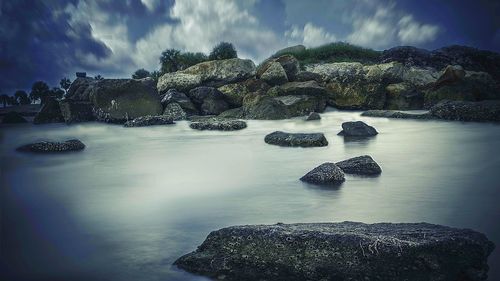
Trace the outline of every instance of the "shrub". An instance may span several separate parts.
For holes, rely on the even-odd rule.
[[[168,49],[161,53],[160,59],[161,69],[161,73],[165,73],[178,71],[183,70],[191,66],[208,60],[207,56],[202,53],[195,53],[191,52],[181,53],[181,51],[174,49]]]
[[[141,79],[152,76],[150,75],[152,74],[148,71],[144,69],[138,69],[132,74],[132,78],[135,79]]]
[[[233,45],[233,44],[226,42],[221,42],[213,48],[212,52],[210,53],[209,58],[211,60],[220,60],[233,58],[237,58],[237,52]]]

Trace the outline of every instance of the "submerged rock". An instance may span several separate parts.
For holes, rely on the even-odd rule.
[[[205,121],[193,122],[190,124],[190,128],[200,130],[212,130],[229,131],[240,130],[246,128],[247,126],[246,122],[238,120],[207,120]]]
[[[265,136],[265,142],[269,144],[282,146],[301,147],[318,147],[327,146],[328,142],[325,137],[323,133],[289,133],[278,131],[272,133]]]
[[[377,135],[378,133],[375,128],[372,127],[361,121],[357,121],[353,122],[346,122],[342,123],[342,128],[343,130],[337,135],[342,135],[348,137],[368,137]]]
[[[174,122],[171,116],[159,115],[157,116],[142,116],[129,121],[125,122],[124,126],[127,127],[141,127],[145,126],[162,125],[167,125],[174,124]]]
[[[64,118],[61,112],[60,106],[58,101],[54,98],[50,98],[45,101],[40,110],[35,116],[33,120],[34,125],[35,124],[56,123],[64,122]]]
[[[220,280],[274,280],[278,281],[353,280],[416,281],[429,280],[455,281],[459,280],[476,281],[486,280],[488,270],[487,259],[495,247],[483,234],[467,229],[459,229],[425,223],[387,223],[367,224],[355,222],[342,222],[340,223],[315,223],[233,226],[211,232],[197,250],[179,258],[174,264],[187,271]]]
[[[318,120],[322,119],[321,118],[320,114],[319,114],[315,112],[312,112],[307,116],[306,121]]]
[[[309,172],[307,174],[300,178],[300,180],[305,182],[324,185],[329,184],[335,184],[343,182],[345,180],[344,173],[336,164],[332,163],[323,163]]]
[[[350,174],[367,175],[379,175],[382,171],[379,165],[368,155],[356,157],[335,163],[344,173]]]
[[[79,140],[75,139],[71,139],[64,142],[54,142],[44,141],[25,145],[21,146],[16,149],[17,151],[26,152],[44,153],[57,152],[63,152],[83,150],[86,146]]]
[[[19,113],[14,111],[11,111],[6,114],[5,115],[2,120],[2,124],[12,124],[25,123],[29,122]]]

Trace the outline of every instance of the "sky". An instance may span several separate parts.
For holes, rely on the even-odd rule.
[[[257,64],[281,48],[292,45],[301,44],[312,47],[335,41],[341,41],[380,50],[402,45],[410,45],[428,49],[434,49],[449,45],[458,44],[500,52],[500,1],[490,0],[463,1],[459,0],[403,0],[397,1],[383,0],[163,0],[0,0],[0,92],[10,94],[17,89],[29,89],[34,81],[43,80],[56,87],[63,76],[73,80],[76,71],[85,71],[90,75],[101,75],[106,78],[130,77],[135,70],[142,68],[152,71],[159,69],[159,57],[162,51],[171,47],[185,51],[209,53],[213,46],[222,41],[234,43],[240,57],[253,59]]]

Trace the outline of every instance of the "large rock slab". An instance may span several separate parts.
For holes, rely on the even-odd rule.
[[[96,119],[94,113],[93,105],[88,101],[79,101],[67,99],[59,101],[60,110],[65,122],[68,124],[75,123],[83,122],[92,121]]]
[[[428,280],[456,281],[460,280],[475,281],[487,280],[488,265],[487,260],[495,245],[483,234],[467,229],[459,229],[425,223],[387,223],[367,224],[355,222],[343,222],[341,223],[315,223],[233,226],[211,232],[206,239],[195,251],[181,257],[174,264],[187,271],[220,280],[274,280],[278,281],[349,280],[419,281]]]
[[[36,124],[57,123],[64,122],[64,118],[61,112],[60,106],[58,101],[54,98],[50,98],[45,101],[40,110],[35,116],[32,123]]]
[[[16,150],[22,152],[46,153],[64,152],[84,150],[85,146],[80,140],[75,139],[71,139],[64,142],[55,142],[45,141],[24,145],[17,148]]]
[[[276,62],[271,62],[265,71],[260,75],[260,79],[272,86],[284,84],[284,83],[288,82],[288,78],[286,73],[280,63]]]
[[[6,113],[2,120],[2,124],[13,124],[25,123],[29,122],[19,113],[14,111],[9,111],[11,112]]]
[[[186,94],[183,93],[174,89],[169,89],[161,98],[161,102],[164,109],[171,103],[176,103],[185,111],[187,115],[195,115],[199,114],[198,110]]]
[[[246,122],[238,120],[206,120],[204,121],[193,122],[190,124],[190,128],[198,130],[212,130],[227,131],[231,131],[240,130],[246,128],[247,126]]]
[[[344,173],[336,164],[332,163],[323,163],[309,172],[307,174],[300,178],[300,180],[309,183],[321,185],[329,185],[341,183],[345,180]]]
[[[189,91],[188,96],[198,109],[201,115],[217,115],[229,109],[230,106],[225,97],[220,91],[212,87],[201,86],[193,89]]]
[[[352,158],[342,161],[335,163],[343,172],[348,174],[367,175],[379,175],[382,171],[379,165],[375,162],[371,156],[365,155],[364,156],[360,156]]]
[[[337,134],[340,135],[348,137],[369,137],[377,135],[378,133],[375,128],[372,127],[361,121],[356,121],[352,122],[345,122],[341,125],[343,130]]]
[[[265,136],[265,142],[269,144],[281,146],[302,147],[318,147],[327,146],[328,142],[325,137],[323,133],[289,133],[278,131],[272,133]]]

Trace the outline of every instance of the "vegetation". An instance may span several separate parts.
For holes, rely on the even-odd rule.
[[[185,69],[191,66],[208,60],[207,56],[202,53],[195,53],[189,52],[183,53],[176,49],[168,49],[161,53],[160,59],[161,69],[161,73],[166,73],[173,72]]]
[[[102,80],[105,78],[99,74],[95,76],[94,79],[97,80]]]
[[[28,95],[25,91],[21,90],[17,90],[14,95],[15,100],[16,98],[17,103],[21,105],[30,104],[31,102],[31,101]]]
[[[65,77],[61,79],[59,85],[60,83],[61,88],[63,89],[66,94],[71,84],[71,80]]]
[[[226,42],[220,42],[219,44],[215,46],[209,56],[210,61],[211,60],[221,60],[226,59],[237,58],[237,52],[233,45],[233,44]]]
[[[308,48],[305,50],[296,52],[284,53],[292,55],[296,57],[302,65],[325,62],[351,62],[372,63],[376,62],[381,53],[378,51],[357,46],[348,43],[340,42],[332,43],[313,48]]]
[[[142,68],[137,70],[130,76],[134,79],[141,79],[146,78],[151,76],[151,73],[148,71]]]
[[[32,103],[34,103],[39,100],[40,100],[42,104],[44,103],[46,99],[50,94],[50,89],[48,85],[44,82],[42,81],[36,81],[32,86],[31,93],[30,91],[29,98],[31,99]]]

